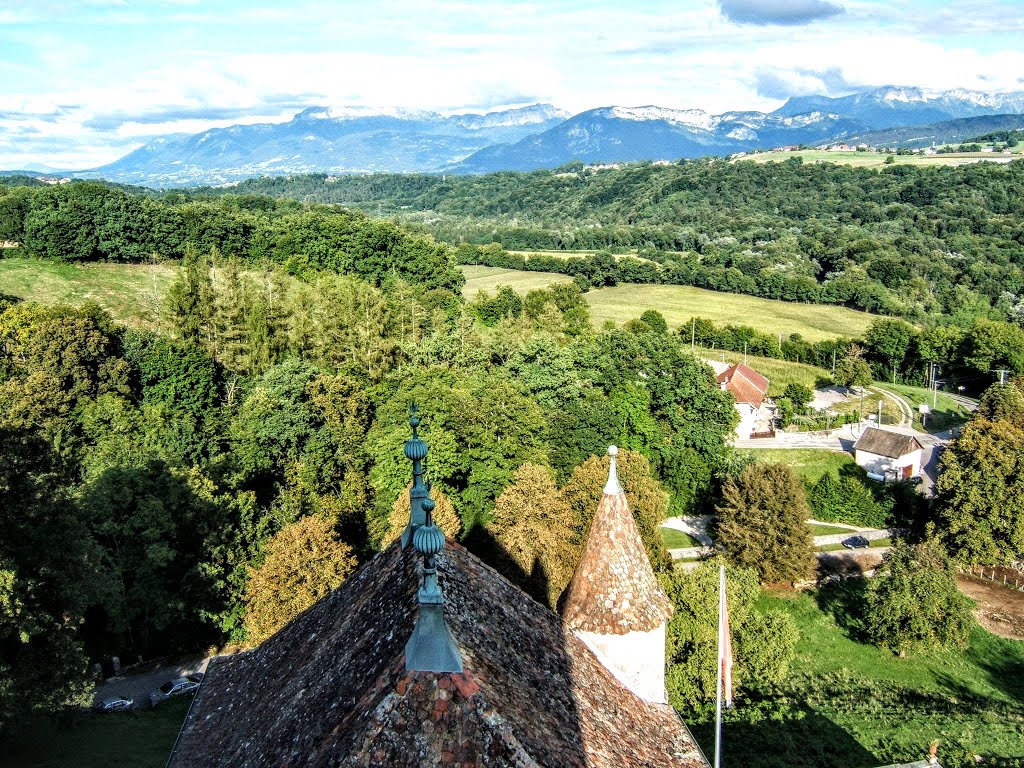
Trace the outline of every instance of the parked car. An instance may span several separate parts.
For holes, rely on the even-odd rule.
[[[199,687],[201,682],[184,677],[172,680],[165,683],[155,690],[150,693],[150,700],[152,704],[156,704],[172,697],[193,692]]]
[[[842,541],[843,546],[849,549],[863,548],[869,546],[869,540],[862,536],[852,536]]]
[[[95,709],[100,712],[126,711],[132,709],[134,703],[133,699],[120,696],[105,699],[95,705]]]
[[[204,678],[204,673],[200,672],[196,672],[188,675],[185,677],[189,680],[196,683],[201,683]]]

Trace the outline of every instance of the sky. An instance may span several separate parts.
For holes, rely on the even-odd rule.
[[[771,111],[791,96],[815,94],[837,96],[884,85],[914,86],[934,90],[1024,91],[1024,0],[908,0],[896,3],[871,0],[424,0],[281,0],[152,0],[0,0],[0,169],[33,168],[85,169],[111,162],[159,135],[197,132],[238,123],[283,122],[307,106],[358,105],[475,113],[545,101],[573,113],[596,107],[653,105],[682,109]]]

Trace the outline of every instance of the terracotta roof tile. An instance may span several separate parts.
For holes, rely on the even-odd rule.
[[[719,384],[732,393],[737,403],[750,403],[755,409],[760,407],[766,397],[769,385],[768,379],[742,363],[737,363],[718,375],[717,380]]]
[[[212,664],[187,719],[170,765],[180,767],[273,766],[492,766],[526,768],[533,766],[605,768],[624,766],[707,766],[689,733],[670,707],[642,701],[622,686],[558,618],[460,546],[450,542],[436,560],[447,601],[446,618],[464,658],[465,674],[406,673],[403,648],[412,630],[420,566],[416,555],[395,545],[372,560],[352,578],[257,649]]]
[[[624,493],[610,494],[605,493],[600,501],[580,563],[568,588],[562,610],[566,625],[574,629],[605,634],[623,634],[635,631],[651,631],[667,621],[673,612],[672,604],[662,590],[655,576]]]

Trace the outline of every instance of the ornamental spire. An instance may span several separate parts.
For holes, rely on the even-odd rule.
[[[424,483],[425,461],[428,451],[428,446],[418,435],[418,429],[420,422],[416,403],[412,402],[409,409],[410,415],[409,424],[412,430],[412,437],[404,443],[404,454],[413,464],[413,471],[414,481],[410,492],[410,520],[401,536],[401,545],[404,549],[412,540],[417,528],[424,525],[426,515],[421,505],[428,495],[428,491]]]
[[[419,422],[413,406],[410,424],[413,428],[413,438],[406,443],[406,454],[414,464],[414,486],[410,496],[415,509],[419,509],[423,516],[422,522],[417,525],[415,511],[411,516],[410,524],[403,536],[403,547],[406,543],[406,534],[410,535],[415,551],[423,557],[423,582],[418,592],[418,613],[413,631],[405,649],[407,671],[446,673],[460,673],[464,670],[459,648],[445,621],[444,612],[445,599],[437,577],[436,556],[445,547],[445,534],[434,524],[433,513],[436,504],[430,495],[431,483],[424,484],[421,462],[410,454],[420,455],[418,449],[410,451],[410,446],[422,446],[421,460],[427,453],[426,444],[418,438],[416,431]],[[417,485],[422,487],[422,498],[414,497]]]

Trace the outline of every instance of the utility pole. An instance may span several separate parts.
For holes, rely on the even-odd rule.
[[[896,363],[893,363],[893,385],[897,384],[896,383],[896,375],[897,367]]]
[[[882,426],[882,414],[883,404],[881,398],[878,400],[877,417],[876,423],[878,426]]]
[[[745,340],[744,345],[744,359],[743,361],[745,366],[747,363],[747,343]]]
[[[695,346],[695,318],[691,318],[691,354],[695,353],[694,352]]]
[[[832,358],[833,356],[832,365],[832,374],[834,378],[836,367],[836,351],[837,350],[833,349],[833,353]]]

